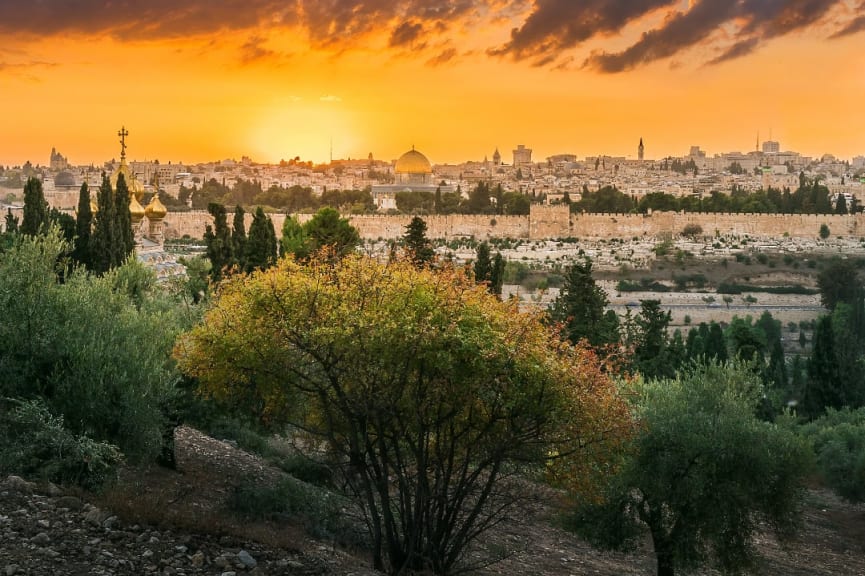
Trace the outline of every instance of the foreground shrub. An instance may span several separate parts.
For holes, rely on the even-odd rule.
[[[827,486],[842,497],[852,502],[865,502],[865,407],[854,411],[847,408],[840,410],[829,408],[826,415],[802,427],[802,433],[813,443],[818,472]]]
[[[62,417],[54,416],[40,400],[28,401],[8,401],[6,406],[0,409],[0,469],[3,474],[13,472],[54,482],[77,485],[87,489],[96,489],[113,476],[122,459],[120,452],[116,446],[103,442],[98,442],[86,436],[73,434],[66,428]]]

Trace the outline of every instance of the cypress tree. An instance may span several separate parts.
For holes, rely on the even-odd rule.
[[[85,181],[80,188],[77,211],[76,226],[76,237],[74,242],[73,259],[81,265],[85,267],[89,270],[93,269],[93,264],[90,251],[91,237],[93,221],[93,214],[91,208],[88,184]]]
[[[496,295],[501,295],[504,278],[505,262],[500,252],[497,252],[493,260],[490,275],[490,281],[489,288],[490,292]]]
[[[807,382],[802,404],[803,411],[807,416],[814,418],[820,415],[827,407],[840,408],[845,402],[844,393],[838,369],[834,343],[834,335],[832,327],[832,320],[830,316],[825,316],[820,318],[813,336],[813,345],[812,356],[808,363]]]
[[[592,262],[587,259],[583,262],[576,262],[569,268],[559,295],[550,308],[550,317],[553,321],[563,323],[563,333],[573,344],[585,338],[592,346],[604,346],[618,341],[618,322],[614,315],[608,316],[604,313],[608,302],[607,294],[595,282],[592,276]]]
[[[118,236],[118,240],[115,247],[116,253],[116,265],[122,264],[134,250],[134,234],[132,229],[130,207],[130,193],[123,173],[118,174],[115,197],[115,205],[116,227]]]
[[[262,208],[258,207],[254,213],[247,241],[246,271],[250,272],[259,269],[266,269],[276,262],[276,237],[272,222],[265,214]]]
[[[45,199],[41,181],[34,177],[30,177],[25,184],[24,191],[24,199],[23,220],[21,224],[20,231],[22,234],[34,236],[45,231],[49,222],[49,215],[48,204]]]
[[[19,220],[17,216],[12,215],[11,208],[7,208],[7,214],[5,217],[5,232],[8,234],[16,234],[19,230]]]
[[[236,206],[233,218],[232,233],[231,235],[234,259],[239,269],[246,269],[246,258],[245,254],[247,239],[245,227],[245,212],[241,205]]]
[[[491,276],[492,264],[490,257],[490,249],[487,242],[483,242],[477,247],[476,254],[476,258],[473,269],[474,271],[475,281],[479,283],[489,281]]]
[[[94,220],[94,228],[91,240],[91,258],[93,270],[99,274],[103,274],[118,264],[116,244],[120,241],[114,197],[108,177],[103,172],[102,181],[97,196],[97,204],[98,210]]]
[[[207,225],[205,239],[207,247],[206,253],[211,262],[211,276],[214,283],[222,278],[224,268],[230,267],[233,263],[231,234],[227,224],[227,217],[225,207],[217,203],[209,203],[208,211],[214,219],[214,226]]]

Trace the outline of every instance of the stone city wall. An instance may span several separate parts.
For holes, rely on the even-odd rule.
[[[865,237],[865,214],[849,215],[746,214],[656,212],[650,215],[632,214],[569,214],[567,206],[532,206],[530,216],[502,216],[460,215],[423,216],[428,228],[427,237],[447,239],[472,236],[480,240],[492,238],[518,238],[532,240],[563,238],[609,239],[678,234],[689,224],[701,226],[704,235],[727,234],[774,237],[817,238],[821,224],[826,223],[832,236]],[[412,216],[400,215],[355,215],[348,217],[364,239],[397,239],[403,235]],[[206,211],[170,212],[165,220],[166,239],[172,239],[187,235],[194,238],[202,238],[207,224],[213,221]],[[271,214],[278,235],[285,218],[284,214]],[[310,219],[312,215],[302,214],[297,217],[302,224]],[[247,213],[247,230],[253,217]]]

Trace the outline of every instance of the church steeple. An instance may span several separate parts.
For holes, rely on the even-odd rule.
[[[644,145],[642,137],[641,136],[638,148],[638,160],[643,162],[644,158]]]

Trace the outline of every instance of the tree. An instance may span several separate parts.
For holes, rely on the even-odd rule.
[[[659,576],[673,576],[678,569],[694,568],[710,562],[726,572],[737,573],[753,564],[755,552],[752,540],[763,521],[782,538],[789,537],[796,532],[811,456],[807,443],[789,431],[759,420],[753,414],[762,394],[758,378],[745,364],[711,364],[687,370],[677,378],[650,382],[642,388],[637,413],[639,424],[636,435],[624,455],[620,470],[613,476],[601,503],[582,503],[575,517],[575,527],[594,543],[605,547],[624,548],[640,538],[644,528],[651,534]]]
[[[175,355],[183,371],[201,382],[203,392],[280,428],[286,421],[309,435],[308,446],[327,446],[327,460],[367,519],[374,567],[395,574],[426,570],[445,575],[466,566],[465,548],[489,527],[502,520],[524,493],[522,484],[506,481],[516,468],[539,465],[553,455],[573,454],[572,464],[596,470],[594,450],[577,448],[576,437],[595,449],[618,436],[610,431],[629,422],[627,409],[591,354],[562,344],[534,315],[520,314],[516,302],[501,302],[457,269],[418,269],[405,260],[384,264],[356,254],[335,262],[324,254],[303,264],[288,258],[261,274],[225,283],[204,322],[180,340]]]
[[[824,223],[820,225],[819,232],[819,237],[824,240],[828,238],[830,235],[830,230],[827,224]]]
[[[605,315],[605,309],[609,303],[606,293],[595,282],[592,276],[592,262],[587,258],[583,263],[576,262],[568,269],[564,284],[558,296],[551,306],[549,312],[551,320],[562,324],[564,336],[573,344],[585,339],[593,346],[604,346],[619,342],[618,322],[612,323]]]
[[[488,282],[490,278],[492,270],[492,261],[491,261],[489,244],[485,241],[479,244],[476,250],[476,258],[473,267],[475,281],[479,283]]]
[[[627,340],[634,347],[633,360],[634,368],[646,378],[672,377],[678,367],[670,346],[670,340],[667,330],[673,314],[669,311],[663,311],[660,307],[660,300],[641,300],[641,311],[634,319],[633,333],[628,335]]]
[[[279,249],[282,256],[292,255],[305,252],[306,238],[304,229],[295,217],[291,216],[287,216],[284,221],[282,229]]]
[[[102,181],[97,196],[97,212],[95,217],[93,233],[91,240],[91,260],[94,271],[100,275],[119,265],[118,257],[119,253],[116,247],[120,242],[120,233],[117,227],[117,221],[115,200],[108,176],[103,173]]]
[[[319,210],[304,226],[304,233],[306,240],[303,251],[295,253],[301,257],[307,257],[328,246],[337,257],[342,257],[353,251],[360,244],[360,237],[358,232],[349,222],[347,218],[342,218],[334,208],[326,207]]]
[[[117,253],[116,258],[116,265],[122,264],[129,256],[133,252],[135,245],[134,233],[132,229],[130,207],[130,192],[127,186],[124,174],[120,173],[117,179],[115,194],[115,212],[117,220],[116,226],[118,233],[118,240],[115,247]]]
[[[246,267],[245,271],[250,272],[256,270],[266,269],[274,265],[277,260],[277,248],[275,235],[272,222],[259,205],[254,214],[246,245]]]
[[[23,219],[20,228],[21,233],[27,235],[36,235],[45,232],[49,223],[49,215],[48,204],[43,194],[42,182],[37,178],[31,177],[27,179],[24,189],[24,200]]]
[[[93,269],[93,264],[91,254],[91,237],[93,222],[93,218],[90,194],[87,182],[83,182],[79,191],[79,198],[77,208],[76,229],[76,233],[72,255],[73,259],[81,265],[89,269]]]
[[[408,256],[416,266],[422,267],[428,264],[433,260],[435,253],[426,235],[427,227],[426,222],[416,215],[406,227],[406,231],[403,237],[403,242]]]
[[[848,209],[846,199],[844,194],[838,194],[835,207],[835,213],[840,215],[844,215],[848,213]]]
[[[813,335],[813,345],[812,354],[808,364],[808,377],[802,401],[802,410],[805,415],[811,418],[819,417],[828,407],[839,409],[846,404],[846,397],[841,380],[835,350],[835,343],[831,316],[824,316],[819,319]]]
[[[206,207],[214,220],[214,226],[207,225],[205,232],[206,253],[211,262],[211,277],[214,282],[221,280],[226,268],[233,266],[233,246],[230,231],[227,222],[227,216],[225,208],[222,204],[211,203]]]
[[[490,274],[489,287],[489,291],[493,294],[500,296],[502,292],[504,279],[505,261],[501,253],[497,251],[496,255],[493,258]]]
[[[232,250],[234,259],[240,269],[246,269],[246,247],[247,239],[245,225],[245,212],[241,205],[236,206],[233,218],[231,240],[232,238]]]
[[[846,303],[855,308],[860,305],[865,295],[865,289],[859,279],[857,267],[852,259],[843,259],[835,258],[818,274],[818,286],[821,296],[821,304],[832,312],[839,303]]]

